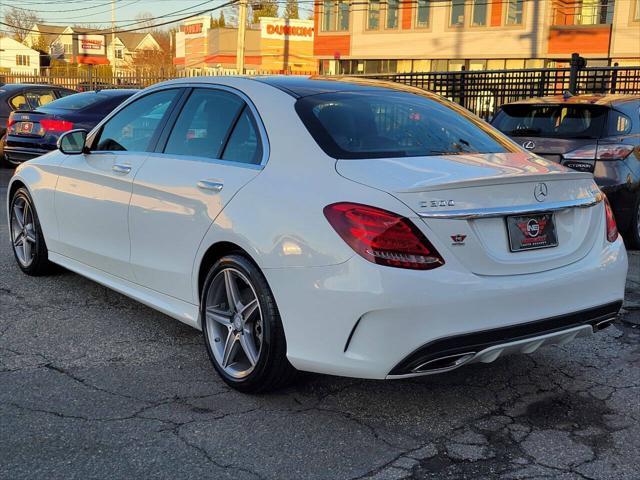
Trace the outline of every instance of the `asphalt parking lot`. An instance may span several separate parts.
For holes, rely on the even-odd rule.
[[[47,278],[26,278],[15,265],[11,252],[5,210],[6,186],[11,172],[0,169],[0,455],[0,479],[188,478],[241,479],[550,479],[639,479],[640,465],[640,255],[631,251],[625,312],[615,325],[597,335],[560,347],[548,347],[528,356],[506,357],[492,364],[472,365],[449,374],[395,382],[365,381],[305,374],[296,386],[275,394],[248,397],[230,390],[219,380],[209,362],[199,332],[79,276],[64,271]]]

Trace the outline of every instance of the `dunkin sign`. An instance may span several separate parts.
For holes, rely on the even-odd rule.
[[[292,41],[306,41],[313,42],[313,20],[300,20],[262,17],[260,20],[261,30],[261,38],[268,39],[274,39],[281,40],[288,39]]]

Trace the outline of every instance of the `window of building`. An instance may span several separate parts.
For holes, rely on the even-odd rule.
[[[394,29],[398,27],[399,9],[399,0],[387,0],[386,25],[386,29]]]
[[[487,0],[473,0],[472,8],[472,26],[486,26],[487,22],[487,18],[488,4]]]
[[[430,0],[417,0],[416,25],[414,25],[418,28],[425,28],[429,26],[430,14]]]
[[[63,48],[64,54],[71,54],[72,52],[72,44],[69,44],[65,43],[64,45],[63,43]]]
[[[635,3],[634,8],[635,6],[634,17],[634,21],[640,21],[640,0],[636,0]]]
[[[506,25],[521,25],[523,20],[523,4],[524,0],[509,0],[507,4],[506,21]]]
[[[334,27],[335,23],[335,15],[334,2],[330,0],[325,0],[323,3],[323,14],[322,31],[332,31],[336,29]]]
[[[463,26],[465,18],[465,0],[452,0],[450,12],[451,13],[450,18],[450,26]]]
[[[27,55],[16,55],[16,65],[19,66],[29,66],[30,64],[30,57]]]
[[[369,0],[367,22],[367,28],[371,30],[376,30],[379,28],[380,6],[380,0]]]
[[[322,31],[347,31],[349,27],[349,2],[346,0],[326,0],[323,2],[322,23],[321,27]]]
[[[337,5],[337,30],[342,31],[349,31],[349,1],[339,1]]]
[[[115,49],[115,58],[118,59],[123,59],[124,56],[123,49]]]

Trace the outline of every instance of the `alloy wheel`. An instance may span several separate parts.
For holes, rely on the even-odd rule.
[[[257,294],[250,280],[239,270],[232,268],[226,268],[218,272],[211,283],[206,296],[205,314],[208,341],[217,363],[228,375],[236,379],[242,379],[248,376],[254,369],[260,357],[263,341],[263,318]]]
[[[22,196],[16,196],[13,202],[11,213],[11,231],[13,248],[18,260],[23,267],[28,267],[33,262],[36,251],[36,232],[33,209],[26,198]]]

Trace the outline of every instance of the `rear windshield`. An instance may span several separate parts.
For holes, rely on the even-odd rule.
[[[75,111],[80,110],[105,101],[116,102],[119,100],[123,101],[128,95],[117,96],[93,92],[87,92],[83,93],[78,93],[66,96],[51,102],[44,107],[38,110],[59,109]]]
[[[505,134],[512,136],[543,137],[574,138],[598,138],[602,136],[606,121],[607,111],[606,107],[591,105],[512,105],[503,107],[492,124]]]
[[[318,94],[299,99],[296,104],[296,111],[320,147],[331,157],[345,159],[380,158],[445,155],[475,153],[500,153],[517,150],[511,143],[483,122],[459,107],[450,106],[448,101],[402,92],[373,92],[346,92]]]

